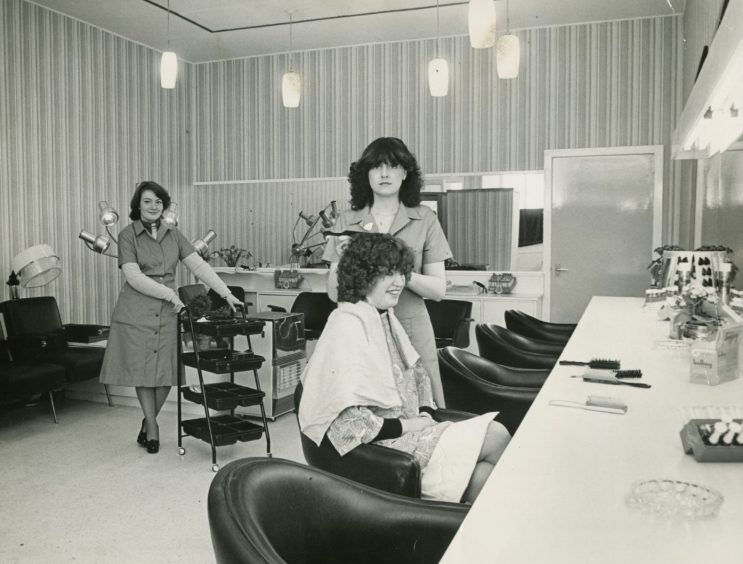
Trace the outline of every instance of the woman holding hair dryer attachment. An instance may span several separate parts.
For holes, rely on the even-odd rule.
[[[453,256],[436,214],[426,206],[421,206],[422,175],[416,159],[401,139],[382,136],[368,145],[357,162],[351,164],[348,177],[351,195],[351,209],[341,213],[334,228],[336,232],[348,231],[374,233],[389,233],[402,240],[413,250],[415,259],[414,269],[394,311],[396,315],[422,359],[423,364],[431,379],[434,399],[439,407],[445,407],[432,324],[423,299],[440,300],[444,298],[446,287],[444,261]],[[337,300],[337,286],[336,267],[349,237],[332,237],[328,241],[322,258],[332,264],[328,278],[328,293],[332,300]]]
[[[232,295],[225,284],[175,226],[161,221],[162,213],[170,206],[171,198],[163,187],[152,181],[144,181],[138,184],[130,203],[132,222],[119,232],[119,264],[125,280],[112,315],[109,337],[100,378],[102,383],[123,386],[134,386],[144,417],[136,441],[150,453],[159,452],[159,431],[156,419],[172,386],[177,384],[177,314],[184,307],[175,289],[175,274],[179,259],[198,278],[225,299],[232,309],[243,303]]]

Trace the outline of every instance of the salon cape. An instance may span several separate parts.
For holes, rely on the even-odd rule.
[[[331,424],[345,408],[356,406],[375,406],[383,408],[401,407],[402,403],[392,371],[392,363],[379,312],[365,301],[355,303],[341,302],[331,314],[313,353],[302,375],[303,391],[298,417],[301,431],[319,446]],[[412,367],[419,357],[401,325],[390,308],[388,312],[393,335],[406,368]]]

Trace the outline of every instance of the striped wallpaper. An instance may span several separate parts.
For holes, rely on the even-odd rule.
[[[65,262],[64,274],[54,284],[23,295],[57,295],[65,322],[107,322],[120,284],[115,261],[91,254],[76,237],[81,228],[100,232],[95,202],[106,197],[120,210],[124,226],[130,194],[136,181],[149,177],[164,183],[180,206],[182,231],[192,239],[211,227],[218,233],[217,247],[234,243],[251,249],[261,262],[281,263],[288,259],[293,221],[299,209],[315,212],[333,198],[342,206],[348,198],[343,179],[350,163],[370,140],[381,135],[399,135],[415,151],[425,173],[541,169],[544,149],[667,143],[679,108],[681,17],[667,17],[519,31],[523,59],[518,80],[497,81],[493,50],[471,50],[466,36],[441,39],[441,51],[450,63],[450,96],[436,100],[427,94],[426,63],[433,54],[434,41],[426,40],[309,51],[293,55],[304,82],[301,106],[293,111],[281,107],[279,81],[288,61],[285,54],[194,65],[182,63],[175,91],[160,90],[158,80],[159,53],[21,0],[4,0],[0,5],[0,203],[4,214],[0,230],[0,262],[7,277],[11,257],[25,246],[51,241]],[[202,186],[193,183],[236,181],[256,182]],[[665,214],[672,221],[674,207]]]

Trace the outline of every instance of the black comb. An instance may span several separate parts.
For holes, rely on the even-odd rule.
[[[642,377],[642,371],[638,369],[630,369],[626,370],[619,370],[615,371],[614,376],[619,379],[623,379],[640,378]]]
[[[599,369],[620,370],[620,363],[618,360],[604,359],[592,359],[587,362],[564,360],[559,361],[559,365],[588,366],[592,369]]]

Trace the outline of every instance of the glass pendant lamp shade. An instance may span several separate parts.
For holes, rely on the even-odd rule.
[[[434,97],[442,97],[448,94],[449,73],[448,64],[446,60],[439,58],[430,61],[428,67],[428,79],[430,94]]]
[[[175,87],[178,69],[177,55],[171,51],[167,51],[162,54],[160,69],[161,87],[164,89],[174,89]]]
[[[283,106],[287,108],[295,108],[299,106],[299,104],[301,93],[301,78],[298,73],[291,71],[285,73],[282,78],[282,96]]]
[[[517,35],[502,35],[497,41],[496,50],[496,58],[497,72],[500,79],[511,79],[517,77],[520,63],[520,45]]]
[[[468,24],[470,43],[473,48],[489,48],[495,46],[496,34],[496,17],[495,6],[493,0],[470,0],[468,12]]]

